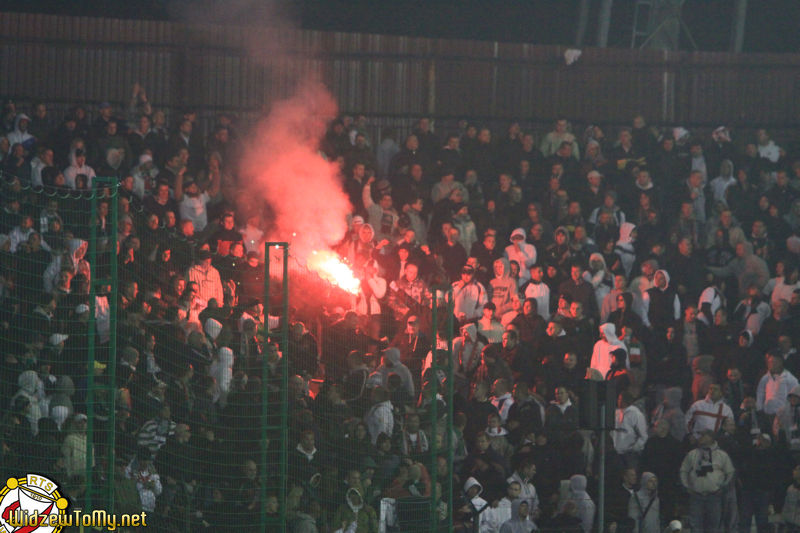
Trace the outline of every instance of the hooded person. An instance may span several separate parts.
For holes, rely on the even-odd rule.
[[[228,347],[223,346],[218,349],[217,355],[213,360],[209,368],[209,375],[215,379],[217,389],[215,392],[214,400],[223,406],[226,404],[227,398],[230,391],[233,374],[234,358],[234,352]]]
[[[636,226],[629,222],[623,222],[620,227],[620,235],[615,247],[615,250],[620,257],[626,276],[629,277],[634,263],[636,259],[636,253],[634,245],[636,237]]]
[[[516,499],[511,504],[511,518],[502,524],[500,529],[500,533],[528,533],[538,529],[536,525],[530,518],[530,503],[524,499]]]
[[[15,395],[11,398],[11,405],[13,405],[18,397],[23,397],[29,401],[29,407],[26,413],[26,417],[30,424],[31,431],[34,436],[38,434],[38,421],[42,416],[43,407],[45,407],[44,394],[44,385],[34,370],[26,370],[20,374],[17,381],[19,389]]]
[[[378,533],[378,518],[373,508],[365,503],[362,494],[355,488],[349,488],[346,493],[345,498],[345,503],[339,506],[334,515],[332,524],[340,526],[334,531],[337,533]]]
[[[587,486],[587,478],[583,475],[572,475],[569,480],[569,486],[568,495],[565,501],[561,505],[561,509],[568,501],[573,503],[577,510],[577,515],[580,519],[584,533],[591,533],[593,526],[596,507],[586,490]]]
[[[505,257],[495,260],[493,265],[495,277],[490,281],[491,301],[495,304],[497,316],[502,316],[515,308],[515,300],[518,300],[518,286],[516,282],[510,275],[511,270],[509,260]]]
[[[75,387],[73,381],[69,376],[63,375],[58,378],[56,384],[54,392],[49,401],[49,409],[50,417],[56,424],[59,430],[62,430],[64,423],[74,412],[72,397],[75,392]]]
[[[24,148],[26,152],[30,153],[36,141],[35,137],[30,133],[28,131],[28,126],[30,123],[30,117],[23,113],[21,113],[15,116],[14,130],[7,134],[6,136],[10,146],[12,147],[16,144],[21,144]]]
[[[68,241],[67,246],[67,251],[63,254],[53,254],[52,259],[45,271],[43,275],[44,288],[46,292],[52,292],[58,284],[61,271],[67,269],[71,271],[73,275],[83,274],[89,283],[91,280],[91,267],[89,263],[85,258],[88,248],[88,242],[84,240],[73,238]]]
[[[401,361],[401,353],[397,348],[391,347],[386,349],[382,353],[382,361],[380,366],[375,370],[374,374],[380,375],[382,386],[388,386],[388,379],[390,374],[395,373],[401,378],[402,385],[406,390],[411,398],[415,398],[415,389],[412,375],[408,368]]]
[[[604,298],[610,292],[613,287],[613,277],[607,267],[605,259],[601,253],[594,252],[589,256],[589,269],[583,272],[582,276],[584,280],[591,284],[594,291],[598,309],[602,308]]]
[[[505,248],[505,258],[509,261],[516,261],[519,265],[520,269],[519,276],[519,286],[521,286],[530,279],[530,268],[536,263],[537,257],[537,252],[535,246],[525,242],[525,230],[522,228],[517,228],[512,231],[510,238],[511,244]]]
[[[634,492],[631,496],[628,507],[628,516],[635,521],[635,529],[636,533],[661,533],[660,506],[660,501],[658,493],[658,478],[651,472],[644,472],[641,477],[639,490]]]
[[[736,257],[731,260],[727,265],[720,267],[707,267],[709,271],[718,276],[724,278],[729,276],[733,276],[737,277],[739,294],[744,296],[747,292],[747,288],[753,285],[757,287],[760,292],[770,279],[769,269],[765,261],[760,257],[753,253],[753,245],[748,242],[742,242],[737,244],[735,249]]]
[[[596,342],[594,346],[590,364],[591,368],[597,370],[603,377],[607,376],[611,368],[613,361],[613,352],[618,349],[623,349],[627,354],[627,348],[623,342],[617,337],[615,325],[611,323],[607,323],[600,326],[599,329],[602,338]],[[626,357],[626,363],[629,358]]]
[[[652,327],[656,335],[666,332],[667,328],[675,324],[681,317],[681,304],[676,290],[670,286],[670,276],[666,270],[661,269],[654,272],[654,285],[643,294],[643,305],[646,313],[642,318],[645,324]]]
[[[472,378],[475,371],[480,364],[482,351],[486,345],[479,339],[476,325],[471,323],[461,327],[461,336],[453,339],[452,350],[454,361],[457,365],[455,370],[457,378],[463,378],[468,383]],[[430,359],[431,355],[429,352],[429,358],[426,362],[426,367],[430,367],[432,363]],[[460,383],[456,380],[456,384]]]
[[[495,522],[494,511],[487,501],[483,499],[480,495],[483,491],[482,485],[473,477],[469,477],[464,484],[464,496],[469,513],[474,523],[477,519],[479,533],[489,533],[495,530],[496,525]]]
[[[682,442],[686,434],[685,415],[681,408],[681,403],[683,394],[683,390],[679,387],[670,387],[664,390],[664,396],[662,401],[653,411],[651,417],[651,425],[654,427],[659,420],[663,419],[669,422],[670,426],[670,433],[678,442]]]

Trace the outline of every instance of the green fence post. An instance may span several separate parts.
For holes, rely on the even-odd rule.
[[[110,257],[110,278],[112,290],[109,297],[109,311],[110,329],[108,375],[109,383],[108,389],[109,395],[109,410],[107,444],[107,471],[108,511],[113,513],[114,507],[115,448],[116,393],[117,341],[117,297],[119,285],[118,280],[118,264],[116,252],[117,242],[117,231],[119,214],[118,191],[118,184],[115,178],[107,178],[111,191],[110,203],[111,227],[108,249],[107,253]],[[101,183],[107,182],[104,178]]]
[[[280,426],[279,431],[279,470],[278,489],[279,511],[278,523],[268,530],[285,533],[287,525],[287,503],[286,499],[288,470],[288,326],[288,242],[266,242],[265,247],[264,304],[267,330],[269,330],[270,296],[270,269],[271,263],[270,248],[283,249],[283,267],[281,320],[281,348],[282,356],[280,364],[279,405]],[[264,378],[262,397],[261,468],[261,531],[267,531],[268,522],[266,513],[269,419],[270,409],[266,379],[268,374],[267,357],[263,358],[262,374]]]
[[[438,380],[438,365],[437,360],[438,342],[438,309],[439,291],[437,287],[433,287],[432,308],[432,346],[431,359],[430,390],[424,393],[431,396],[431,401],[429,414],[431,422],[431,434],[429,439],[430,453],[430,464],[429,475],[431,482],[431,490],[429,506],[431,531],[438,531],[437,509],[435,489],[437,478],[437,465],[438,459],[437,455],[436,436],[438,432],[438,408],[437,404]],[[425,383],[421,378],[420,382],[423,387]]]
[[[90,265],[95,268],[90,285],[90,294],[89,298],[90,312],[88,327],[87,381],[86,402],[87,427],[86,432],[86,456],[85,473],[86,479],[85,502],[84,510],[91,513],[92,507],[93,471],[92,467],[94,420],[94,374],[96,331],[96,314],[97,248],[97,195],[96,191],[91,194],[91,202],[89,256]]]

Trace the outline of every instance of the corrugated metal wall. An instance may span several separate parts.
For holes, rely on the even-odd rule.
[[[454,124],[457,117],[470,117],[496,126],[516,117],[528,125],[544,125],[560,114],[586,122],[629,123],[632,114],[643,113],[650,121],[702,126],[763,124],[777,129],[795,124],[800,113],[795,97],[800,81],[800,55],[758,55],[740,56],[718,53],[671,53],[617,49],[585,49],[577,64],[565,66],[562,47],[263,28],[199,25],[168,22],[0,13],[0,93],[23,103],[42,98],[56,110],[76,101],[91,106],[104,99],[123,105],[134,82],[145,83],[152,103],[169,111],[186,105],[196,107],[206,121],[222,110],[248,117],[268,103],[290,95],[297,81],[314,75],[333,91],[343,111],[367,113],[373,125],[407,127],[411,117],[432,113],[441,123]]]

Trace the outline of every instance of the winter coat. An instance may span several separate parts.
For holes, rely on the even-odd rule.
[[[641,479],[641,489],[632,494],[629,502],[628,511],[628,516],[636,522],[634,533],[661,533],[660,512],[660,500],[657,491],[650,492],[646,487],[647,481],[656,476],[650,472],[643,472]]]
[[[695,448],[686,455],[680,469],[681,482],[690,494],[707,495],[718,493],[727,487],[732,480],[735,472],[730,457],[715,443],[707,448]]]

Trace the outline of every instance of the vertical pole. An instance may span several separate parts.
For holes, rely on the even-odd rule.
[[[288,355],[288,309],[289,305],[288,264],[288,242],[266,242],[265,247],[265,258],[264,305],[267,328],[269,328],[270,298],[270,268],[271,264],[270,247],[283,250],[283,258],[282,304],[280,316],[280,346],[281,352],[279,394],[278,398],[280,423],[279,432],[279,459],[278,488],[279,514],[277,528],[268,528],[266,512],[268,451],[267,444],[269,424],[269,401],[265,382],[262,394],[261,471],[261,531],[286,532],[286,500],[288,469]],[[262,371],[265,380],[267,375],[267,363],[264,357]]]
[[[268,368],[267,359],[265,356],[262,360],[262,385],[264,385],[261,395],[262,402],[261,409],[260,475],[261,490],[260,499],[260,531],[267,531],[267,520],[266,503],[267,497],[268,433],[269,409],[267,381],[268,377]],[[267,316],[267,329],[269,324],[270,296],[270,254],[269,243],[265,243],[264,286],[264,293],[263,297],[264,305],[264,309]],[[285,500],[280,499],[280,509],[285,509]]]
[[[438,334],[438,306],[439,292],[436,288],[432,288],[433,292],[431,313],[432,313],[431,367],[429,380],[433,382],[432,401],[430,407],[431,433],[429,441],[430,443],[430,461],[429,474],[431,482],[431,492],[429,504],[430,520],[430,531],[438,531],[437,509],[435,493],[435,487],[437,479],[437,457],[436,434],[438,430],[437,425],[437,414],[436,393],[438,386],[437,342]],[[421,387],[424,387],[424,381],[420,379]],[[431,394],[431,390],[424,392],[424,394]]]
[[[447,396],[447,413],[448,419],[446,431],[447,431],[447,439],[446,443],[448,451],[448,456],[447,460],[448,468],[448,477],[446,481],[446,485],[442,488],[444,494],[447,494],[447,504],[448,514],[446,531],[453,531],[453,472],[454,452],[453,448],[454,386],[454,363],[452,355],[452,350],[454,330],[454,301],[452,288],[449,288],[447,295],[447,310],[448,314],[447,323],[448,345],[448,359]]]
[[[281,321],[281,345],[282,355],[280,363],[281,371],[280,403],[281,407],[281,425],[280,472],[279,501],[285,502],[280,511],[281,532],[286,532],[286,507],[288,467],[288,359],[290,355],[288,342],[289,314],[289,243],[282,243],[283,251],[283,301]],[[266,320],[269,321],[268,311]]]
[[[731,52],[736,53],[741,53],[743,45],[745,31],[747,8],[747,0],[736,0],[731,46]]]
[[[579,48],[583,46],[588,22],[590,0],[580,0],[577,30],[576,33],[575,46]]]
[[[94,375],[96,332],[96,292],[95,283],[96,279],[91,279],[90,284],[90,315],[88,325],[88,341],[86,407],[87,422],[86,437],[86,462],[85,467],[86,485],[84,510],[89,513],[92,509],[92,491],[93,487],[92,478],[93,435],[94,429]],[[89,257],[90,265],[97,266],[97,192],[91,192],[91,203]]]
[[[114,506],[115,449],[116,391],[117,341],[117,300],[116,296],[118,292],[118,264],[116,256],[117,232],[119,212],[118,197],[118,184],[115,179],[109,178],[108,183],[112,192],[110,201],[111,229],[107,254],[110,258],[110,278],[112,290],[109,297],[109,314],[110,326],[108,376],[109,410],[107,444],[107,483],[109,512],[113,512]]]
[[[597,46],[601,48],[607,47],[608,37],[610,25],[611,15],[613,0],[602,0],[599,16],[598,35]]]
[[[606,411],[607,407],[604,400],[600,407],[600,459],[598,477],[599,486],[598,487],[598,498],[597,529],[598,533],[604,533],[605,491],[606,441]]]

